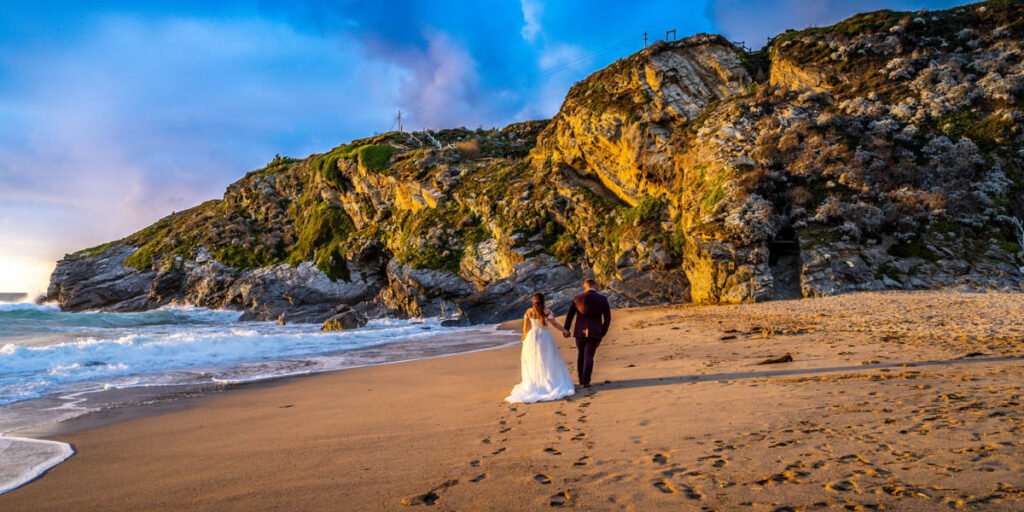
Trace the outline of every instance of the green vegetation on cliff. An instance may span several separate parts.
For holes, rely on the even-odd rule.
[[[321,202],[319,205],[303,212],[298,220],[297,229],[298,237],[294,248],[288,258],[289,263],[296,265],[304,261],[313,261],[320,270],[333,280],[340,279],[349,280],[350,278],[343,248],[354,229],[353,221],[344,211]]]

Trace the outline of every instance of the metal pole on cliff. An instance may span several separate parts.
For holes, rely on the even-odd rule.
[[[646,30],[643,34],[644,44],[644,48],[647,48],[647,42],[648,38]]]
[[[398,130],[400,133],[404,133],[401,116],[401,112],[400,110],[398,111],[397,122]]]

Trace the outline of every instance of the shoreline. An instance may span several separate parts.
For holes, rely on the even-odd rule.
[[[34,482],[0,497],[0,506],[21,510],[197,509],[202,510],[402,510],[417,503],[430,503],[442,510],[534,509],[556,504],[585,511],[701,507],[728,510],[809,510],[873,506],[909,511],[964,507],[985,510],[1011,510],[1024,503],[1021,384],[1024,380],[1024,308],[1019,294],[907,293],[854,294],[813,300],[716,307],[660,306],[616,311],[611,333],[599,351],[594,388],[563,401],[524,405],[501,402],[518,378],[518,352],[514,346],[468,354],[262,382],[181,402],[181,407],[52,436],[75,445],[79,453]],[[574,360],[571,340],[555,337],[564,358]],[[794,361],[770,366],[758,363],[789,353]]]
[[[25,407],[48,401],[63,401],[68,402],[48,409],[75,409],[79,403],[89,402],[89,406],[82,406],[80,413],[67,417],[56,415],[53,420],[0,432],[0,445],[4,451],[19,450],[22,457],[27,457],[30,465],[21,472],[12,467],[0,467],[0,495],[10,492],[34,481],[75,454],[72,444],[48,439],[55,437],[68,436],[84,430],[99,428],[135,419],[177,412],[197,405],[205,399],[224,393],[285,384],[291,380],[356,369],[434,359],[504,348],[517,342],[509,341],[495,345],[479,347],[480,332],[502,337],[513,335],[506,326],[513,322],[499,324],[483,324],[471,331],[450,333],[470,341],[468,350],[422,354],[343,367],[313,370],[234,381],[128,386],[77,392],[66,395],[56,394],[15,402],[6,406]],[[414,347],[423,344],[422,340],[411,339],[387,344],[388,348]],[[382,347],[377,346],[354,350],[346,353],[371,352]]]
[[[518,345],[517,341],[493,346],[414,358],[289,374],[236,382],[188,384],[149,385],[82,392],[86,395],[100,395],[115,394],[119,396],[119,402],[135,402],[103,409],[88,411],[80,415],[50,424],[13,430],[0,434],[0,438],[22,436],[23,439],[42,440],[46,437],[70,435],[85,430],[102,427],[137,418],[174,412],[192,406],[209,397],[215,397],[221,394],[288,384],[295,380],[359,369],[418,362],[503,349]],[[497,327],[503,324],[493,324]]]

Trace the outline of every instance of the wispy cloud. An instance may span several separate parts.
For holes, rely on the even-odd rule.
[[[521,30],[521,34],[524,39],[531,43],[535,42],[542,29],[540,18],[543,11],[543,5],[537,0],[520,0],[524,25]]]
[[[557,43],[545,46],[538,54],[537,65],[540,71],[537,77],[537,93],[534,100],[524,106],[517,114],[517,118],[521,120],[552,117],[558,111],[563,101],[565,93],[573,83],[583,77],[592,66],[592,54],[587,52],[581,47],[569,44]]]
[[[373,39],[367,47],[368,57],[379,61],[388,69],[385,88],[390,88],[395,94],[393,102],[416,127],[436,128],[482,121],[481,113],[472,111],[479,92],[479,78],[477,72],[477,64],[471,54],[445,33],[424,28],[422,44],[395,44],[388,40]]]

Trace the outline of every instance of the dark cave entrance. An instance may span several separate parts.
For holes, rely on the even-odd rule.
[[[778,232],[775,238],[768,243],[770,269],[772,273],[774,285],[773,299],[789,299],[802,298],[801,283],[801,262],[799,242],[796,235],[795,229],[788,224]]]

